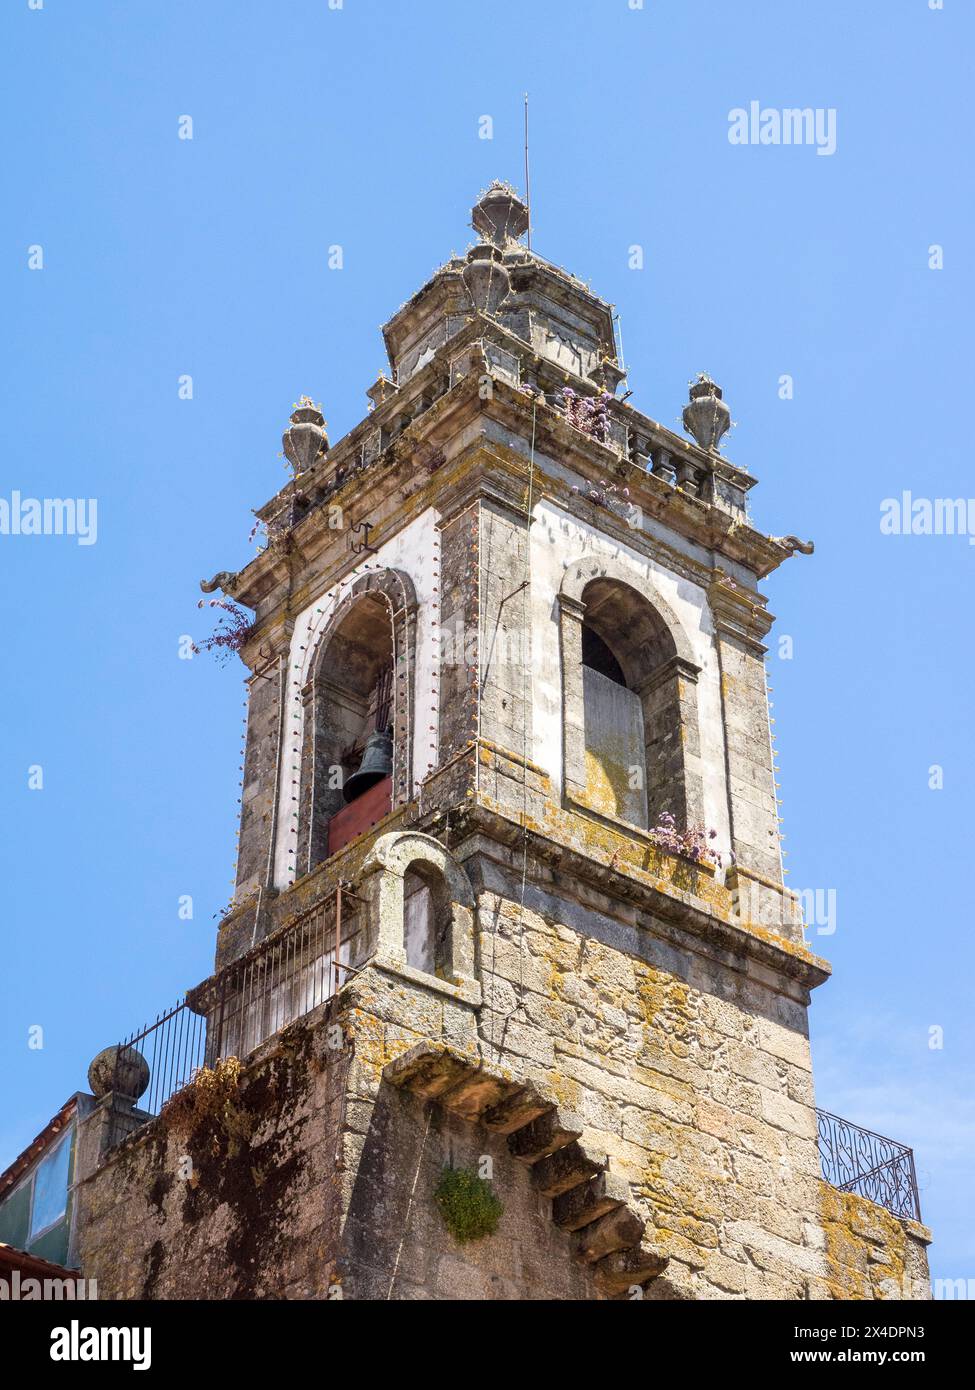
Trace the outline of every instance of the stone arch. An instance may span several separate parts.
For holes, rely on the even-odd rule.
[[[694,651],[686,631],[674,610],[649,578],[636,575],[632,568],[615,556],[591,556],[573,562],[566,567],[560,588],[560,596],[581,604],[585,589],[596,580],[613,581],[638,593],[655,611],[667,629],[674,644],[675,655],[699,671],[694,660]]]
[[[351,739],[364,717],[363,702],[385,661],[391,664],[390,715],[393,737],[390,807],[406,804],[412,792],[417,600],[412,580],[403,571],[387,568],[360,575],[334,609],[317,638],[307,664],[308,677],[301,691],[304,709],[300,776],[298,865],[305,873],[328,856],[328,827],[333,816],[344,806],[341,784],[336,784],[335,766],[342,766],[343,739]]]
[[[650,582],[614,557],[588,557],[567,566],[558,597],[563,688],[563,736],[564,786],[566,799],[645,829],[657,824],[661,813],[669,811],[680,825],[699,824],[704,819],[697,685],[699,670],[688,635],[671,606]],[[633,694],[623,707],[637,722],[637,732],[630,735],[638,744],[646,796],[632,791],[625,775],[633,766],[614,766],[592,747],[592,726],[599,721],[593,704],[604,682],[584,659],[584,640],[589,636],[606,648],[617,681]],[[621,746],[635,747],[621,736]]]
[[[418,969],[459,987],[475,983],[474,925],[476,900],[467,874],[437,839],[416,831],[394,831],[380,836],[369,851],[361,870],[362,890],[369,904],[368,920],[375,939],[369,944],[378,964],[397,969]],[[432,926],[440,949],[434,970],[424,970],[408,960],[406,932],[406,890],[410,874],[420,874],[431,891]]]

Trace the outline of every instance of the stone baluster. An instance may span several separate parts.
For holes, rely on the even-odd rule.
[[[676,479],[670,451],[662,446],[655,446],[652,451],[653,465],[652,470],[653,474],[665,482],[674,486]]]
[[[678,488],[691,496],[698,496],[700,489],[700,475],[698,470],[689,460],[682,460],[678,466],[677,473],[677,484]]]

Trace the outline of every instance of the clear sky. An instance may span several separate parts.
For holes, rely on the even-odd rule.
[[[819,1104],[915,1147],[936,1276],[975,1279],[971,980],[972,590],[975,549],[966,535],[883,535],[884,498],[969,498],[972,482],[970,70],[975,6],[949,0],[693,0],[495,0],[488,6],[439,0],[96,0],[5,0],[0,17],[4,165],[1,231],[3,496],[97,498],[97,538],[0,536],[4,937],[2,961],[0,1167],[81,1087],[93,1053],[146,1021],[210,971],[215,920],[232,878],[244,669],[179,658],[180,637],[210,630],[197,606],[199,578],[247,562],[251,512],[285,481],[279,437],[299,393],[322,401],[334,442],[360,419],[384,354],[378,327],[450,253],[470,244],[469,206],[495,176],[522,184],[522,92],[531,90],[534,247],[618,305],[634,405],[677,428],[689,378],[706,369],[724,386],[737,425],[724,452],[759,477],[751,512],[762,530],[815,539],[816,555],[792,559],[766,584],[777,621],[769,656],[791,886],[821,891],[822,921],[808,936],[836,973],[813,997],[812,1030]],[[732,145],[728,112],[752,104],[835,110],[835,153],[807,145]],[[193,400],[178,398],[182,375],[193,376]],[[332,245],[343,247],[343,269],[327,268]],[[188,893],[194,920],[177,916]]]

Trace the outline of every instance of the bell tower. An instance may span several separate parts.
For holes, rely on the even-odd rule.
[[[529,212],[512,187],[494,183],[472,210],[477,243],[443,265],[384,325],[389,370],[368,388],[364,419],[332,445],[320,407],[303,397],[283,438],[294,477],[259,512],[268,544],[245,569],[207,582],[255,615],[239,646],[250,676],[236,896],[218,932],[215,975],[190,996],[207,1023],[207,1059],[239,1059],[242,1122],[199,1153],[226,1153],[214,1196],[194,1197],[200,1250],[251,1251],[245,1276],[223,1255],[209,1277],[227,1280],[232,1295],[380,1298],[821,1298],[926,1296],[926,1232],[906,1209],[822,1180],[806,1012],[829,967],[806,946],[799,904],[783,881],[763,645],[772,621],[758,583],[806,543],[757,530],[745,504],[756,478],[720,451],[731,421],[720,387],[703,375],[690,387],[682,438],[624,398],[611,304],[522,243]],[[155,1263],[155,1288],[193,1297],[188,1267]]]
[[[511,188],[495,183],[472,210],[479,243],[441,268],[383,329],[391,369],[369,389],[370,413],[332,450],[320,409],[303,397],[283,438],[295,478],[257,514],[268,530],[268,548],[242,574],[218,576],[226,592],[257,613],[245,654],[261,671],[252,679],[235,909],[221,930],[220,962],[265,932],[267,906],[357,834],[393,813],[422,821],[451,818],[452,834],[490,809],[529,842],[532,830],[556,829],[590,858],[645,866],[668,842],[703,881],[728,888],[735,917],[774,928],[787,941],[802,944],[801,916],[783,880],[762,641],[772,621],[756,582],[805,544],[761,534],[749,524],[745,500],[756,479],[718,452],[731,418],[720,387],[703,375],[691,386],[683,439],[616,396],[624,375],[616,352],[612,308],[571,275],[524,248],[527,209]]]

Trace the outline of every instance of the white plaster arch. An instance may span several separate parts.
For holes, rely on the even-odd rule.
[[[616,555],[590,553],[566,564],[560,588],[560,595],[581,604],[584,589],[595,580],[603,579],[616,582],[636,592],[651,605],[667,628],[674,643],[678,657],[689,665],[697,667],[693,645],[680,618],[653,580],[652,574],[635,574],[633,565],[626,563]]]

